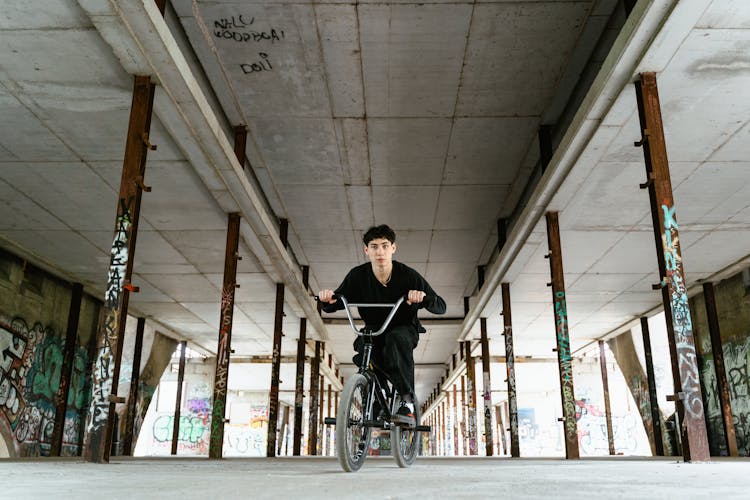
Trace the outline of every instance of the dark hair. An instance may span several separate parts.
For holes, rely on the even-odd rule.
[[[363,242],[366,247],[372,240],[382,238],[387,240],[395,244],[396,238],[395,232],[387,225],[381,225],[377,226],[373,226],[368,229],[363,236]]]

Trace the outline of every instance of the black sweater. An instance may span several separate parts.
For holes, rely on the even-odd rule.
[[[417,309],[424,308],[435,314],[444,314],[446,310],[446,302],[432,288],[426,280],[415,270],[397,261],[393,261],[393,268],[391,278],[387,285],[382,285],[375,276],[370,262],[354,267],[347,275],[339,287],[335,290],[336,294],[343,295],[349,303],[394,303],[402,296],[406,295],[409,290],[418,290],[426,293],[424,300],[418,304],[408,305],[405,301],[400,307],[390,324],[389,331],[393,326],[402,325],[411,325],[417,332],[422,333],[426,331],[421,325],[417,317]],[[366,325],[379,330],[391,309],[386,308],[372,308],[360,307],[359,312]],[[333,312],[344,308],[343,303],[338,299],[334,304],[323,304],[323,311],[328,312]]]

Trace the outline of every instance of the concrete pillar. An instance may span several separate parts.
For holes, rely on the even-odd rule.
[[[139,317],[137,320],[136,335],[129,393],[127,405],[126,422],[123,437],[122,455],[131,456],[133,449],[133,436],[135,431],[134,426],[136,415],[136,402],[138,398],[140,379],[140,370],[145,322],[145,318]]]
[[[320,362],[323,343],[320,341],[315,341],[315,356],[311,361],[310,390],[309,415],[308,434],[308,455],[317,455],[318,443],[318,408],[320,369]]]
[[[651,347],[648,319],[647,317],[641,317],[640,320],[642,334],[649,398],[651,413],[651,420],[653,432],[653,436],[647,431],[651,445],[652,453],[657,456],[664,456],[664,446],[662,436],[662,418],[658,403],[654,370]],[[646,420],[644,417],[644,425],[646,425]]]
[[[613,434],[611,410],[609,390],[607,369],[606,354],[603,340],[599,340],[599,353],[603,392],[605,411],[605,416],[608,440],[609,455],[615,455],[615,451]]]
[[[173,430],[171,448],[171,455],[176,455],[178,445],[181,414],[182,392],[184,380],[186,351],[186,341],[182,341],[180,344],[180,359],[179,364],[175,406],[173,425]]]
[[[464,348],[466,359],[467,377],[467,429],[469,450],[468,454],[474,456],[478,454],[477,445],[476,401],[475,368],[474,360],[472,356],[470,341],[464,341]]]

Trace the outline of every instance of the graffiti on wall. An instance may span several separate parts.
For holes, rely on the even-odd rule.
[[[249,421],[242,423],[230,423],[226,425],[226,430],[224,442],[225,456],[266,456],[266,447],[268,423],[268,407],[265,405],[253,405],[250,409]]]
[[[60,381],[63,356],[63,340],[51,329],[37,323],[30,327],[23,318],[15,318],[9,322],[0,319],[0,418],[4,419],[13,433],[15,450],[19,456],[45,456],[49,454],[54,426],[57,391]],[[85,350],[78,347],[74,355],[63,434],[62,455],[76,455],[79,447],[78,438],[80,424],[80,414],[87,401],[85,374],[87,355]]]
[[[750,364],[750,334],[743,343],[725,342],[722,349],[730,395],[733,418],[737,442],[738,451],[741,456],[750,456],[750,381],[748,377],[748,368]],[[721,454],[727,454],[717,381],[712,356],[708,353],[703,359],[703,365],[701,371],[705,389],[706,410],[708,425],[708,435],[711,446]]]
[[[211,404],[211,392],[207,383],[203,382],[189,384],[187,399],[181,409],[177,440],[177,450],[180,455],[207,455],[209,450],[210,434],[210,420],[212,411]],[[152,451],[171,451],[171,447],[174,425],[174,413],[162,413],[157,415],[152,424]]]
[[[578,425],[578,438],[581,453],[589,455],[609,454],[609,445],[605,413],[599,408],[583,400],[576,400],[576,418]],[[636,432],[638,423],[632,414],[612,415],[612,430],[616,453],[634,453],[638,447]]]

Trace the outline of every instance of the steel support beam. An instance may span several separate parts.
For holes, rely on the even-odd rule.
[[[469,449],[469,455],[478,455],[477,444],[477,430],[476,407],[476,399],[475,366],[471,351],[470,341],[465,341],[465,347],[464,349],[466,358],[467,384],[467,408],[468,416],[467,429]]]
[[[114,237],[110,252],[109,270],[103,309],[97,339],[97,351],[94,366],[92,395],[87,419],[83,453],[85,460],[97,463],[108,463],[111,452],[115,406],[120,400],[117,395],[122,345],[128,308],[129,293],[139,291],[130,283],[135,252],[142,192],[151,190],[144,185],[144,180],[147,152],[151,146],[148,139],[153,106],[154,88],[149,76],[135,76],[130,114],[117,207]]]
[[[315,355],[311,361],[310,388],[309,416],[308,433],[308,455],[317,455],[318,437],[318,406],[320,370],[321,351],[323,343],[320,341],[315,341]]]
[[[173,423],[173,428],[171,448],[171,455],[176,455],[178,446],[182,399],[182,392],[184,380],[187,341],[181,341],[179,345],[180,349],[180,355],[177,386],[176,393],[175,407]]]
[[[504,429],[504,424],[502,416],[502,412],[499,404],[498,406],[495,406],[496,420],[496,424],[499,436],[501,437],[500,442],[502,446],[502,454],[507,455],[508,451],[507,446],[507,442]],[[501,452],[498,448],[498,454]]]
[[[458,456],[460,448],[459,447],[459,419],[458,402],[457,387],[454,382],[452,392],[453,390],[453,443],[454,455]]]
[[[605,417],[608,441],[609,455],[615,455],[615,450],[613,432],[611,410],[607,368],[605,345],[603,340],[598,340],[600,364],[605,411]]]
[[[303,425],[304,383],[306,340],[306,335],[307,319],[301,316],[300,321],[300,331],[297,346],[296,373],[295,384],[295,404],[294,423],[293,456],[301,456],[302,429]],[[309,287],[309,266],[302,266],[302,273],[303,285],[307,290]]]
[[[491,410],[492,406],[491,397],[490,362],[489,344],[487,330],[487,318],[480,318],[481,336],[481,352],[483,377],[484,429],[486,456],[493,456],[494,445],[493,434],[492,415]]]
[[[467,455],[468,425],[467,423],[468,407],[466,403],[465,376],[460,376],[461,384],[461,419],[462,429],[461,450],[461,454],[465,456]],[[461,343],[462,349],[462,355],[464,342]]]
[[[133,438],[135,422],[136,405],[138,396],[140,380],[140,371],[142,352],[144,329],[145,331],[145,318],[139,317],[137,320],[136,335],[129,393],[127,405],[126,422],[123,437],[122,455],[131,456],[133,449]]]
[[[643,343],[649,394],[649,398],[653,425],[653,435],[655,451],[655,456],[664,456],[664,446],[662,436],[662,418],[658,403],[652,354],[648,321],[648,317],[641,317],[640,321],[642,332]]]
[[[78,327],[83,291],[83,284],[76,283],[72,285],[65,342],[63,349],[63,357],[60,375],[60,379],[56,395],[55,416],[53,431],[51,439],[51,445],[50,456],[58,457],[62,454],[63,436],[69,389],[75,352]]]
[[[564,276],[559,229],[558,212],[546,212],[547,233],[548,239],[552,294],[554,310],[556,333],[557,352],[562,403],[562,420],[564,427],[566,454],[567,459],[579,459],[579,452],[571,353],[570,348]]]
[[[726,440],[726,445],[729,456],[738,457],[738,451],[735,427],[734,426],[729,387],[727,380],[723,351],[723,347],[720,335],[720,329],[715,298],[713,283],[708,282],[703,284],[703,290],[712,350],[720,403],[724,432]]]
[[[332,396],[333,396],[331,384],[327,384],[327,392],[326,411],[326,415],[330,418],[332,415],[331,411],[332,407]],[[325,434],[326,436],[326,455],[331,456],[333,455],[333,449],[331,441],[331,426],[325,426],[326,430]]]
[[[228,218],[228,224],[221,304],[221,316],[219,330],[213,400],[209,447],[209,458],[214,459],[223,458],[223,442],[228,381],[228,372],[230,360],[232,328],[236,282],[237,262],[240,258],[238,254],[240,219],[240,213],[229,213]]]
[[[272,360],[271,383],[269,398],[269,415],[267,437],[267,444],[266,457],[275,457],[276,447],[278,416],[279,394],[279,382],[283,333],[284,299],[285,287],[283,283],[277,283],[276,290],[274,333],[272,351]],[[288,245],[288,219],[280,219],[280,237],[285,249]]]
[[[324,405],[325,391],[324,387],[325,381],[325,377],[322,375],[320,375],[319,380],[319,403],[318,408],[319,412],[318,419],[318,433],[319,437],[318,442],[318,447],[317,451],[319,455],[325,455],[324,442],[324,435],[323,431],[324,425]]]
[[[642,138],[638,144],[643,146],[647,178],[642,187],[648,187],[658,254],[663,256],[663,266],[660,258],[661,284],[666,311],[670,311],[674,349],[672,363],[677,372],[676,387],[678,391],[674,397],[681,423],[683,456],[685,461],[708,461],[710,457],[695,346],[679,239],[678,226],[671,184],[656,78],[655,73],[641,73],[639,80],[635,83]]]
[[[503,309],[502,313],[503,317],[504,325],[505,349],[508,396],[509,412],[509,426],[511,446],[510,445],[511,456],[515,458],[520,457],[520,452],[518,422],[518,413],[516,389],[515,366],[515,359],[513,343],[512,316],[510,287],[510,283],[501,283]]]
[[[283,410],[283,414],[281,428],[279,432],[279,436],[277,450],[277,455],[282,455],[282,447],[286,444],[285,454],[288,454],[288,439],[285,443],[285,439],[289,420],[290,409],[288,405],[284,405]]]

